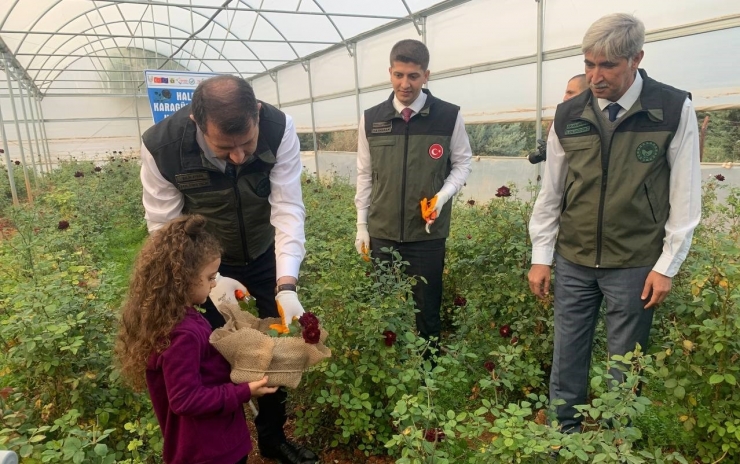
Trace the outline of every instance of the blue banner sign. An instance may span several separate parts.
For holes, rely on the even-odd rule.
[[[161,121],[181,108],[189,104],[192,99],[192,94],[200,82],[216,75],[212,73],[201,73],[163,70],[145,70],[145,78],[153,117],[155,124]]]

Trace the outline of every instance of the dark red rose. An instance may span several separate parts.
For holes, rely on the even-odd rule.
[[[497,193],[494,195],[497,197],[507,197],[511,196],[511,193],[509,188],[505,186],[504,186],[497,188]]]
[[[476,202],[474,201],[476,200],[471,199],[467,201],[467,204],[471,206],[474,206]]]
[[[472,237],[469,233],[467,236],[467,239],[472,239]]]
[[[510,343],[513,345],[517,344],[519,340],[518,337],[515,336],[511,338]]]
[[[74,177],[78,178],[83,177],[84,177],[84,173],[80,171],[76,171],[74,175]]]
[[[96,166],[94,169],[95,172],[99,172],[103,169],[99,166]]]
[[[68,227],[69,229],[69,222],[65,220],[61,220],[58,224],[58,229],[61,230],[66,230]]]
[[[489,361],[484,362],[484,368],[490,372],[493,372],[494,368],[495,370],[495,366],[494,362],[489,360]]]
[[[371,275],[370,271],[366,271],[365,275],[366,277],[370,277]]]
[[[306,179],[306,184],[310,184],[311,183],[311,179],[309,178]]]
[[[507,324],[500,326],[499,332],[502,338],[507,338],[511,337],[512,332],[510,326]]]
[[[299,318],[299,322],[301,326],[305,328],[314,327],[318,328],[319,324],[319,320],[313,313],[309,312],[304,312],[304,314]]]
[[[315,344],[319,343],[321,334],[318,326],[311,326],[303,328],[302,335],[305,341],[310,344]]]
[[[385,345],[388,347],[392,347],[396,340],[396,335],[393,331],[387,330],[383,332],[383,335],[385,339]]]
[[[467,299],[460,295],[457,295],[454,299],[454,305],[460,307],[465,306],[467,303]]]
[[[13,388],[11,387],[5,387],[1,389],[0,390],[0,397],[1,397],[5,400],[7,400],[10,395],[13,391]]]
[[[15,163],[16,165],[20,165],[22,163],[18,160],[16,160]]]
[[[717,174],[716,176],[715,174],[715,179],[717,179],[719,181],[724,181],[725,179],[725,177],[721,174]]]
[[[442,442],[445,438],[445,434],[443,430],[435,428],[425,430],[424,436],[426,441],[434,443],[435,442]]]

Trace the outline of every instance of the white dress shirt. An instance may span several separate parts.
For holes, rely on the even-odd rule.
[[[665,226],[665,235],[662,253],[652,270],[671,278],[676,274],[687,255],[691,244],[694,229],[699,224],[701,213],[701,177],[699,155],[699,140],[697,119],[691,100],[687,98],[682,108],[679,124],[667,151],[667,161],[670,167],[669,188],[670,213]],[[547,159],[545,163],[541,189],[535,204],[530,222],[530,234],[532,242],[532,264],[552,265],[556,240],[559,228],[560,214],[565,181],[568,169],[565,153],[553,128],[551,128],[547,141]],[[622,107],[616,118],[622,117],[639,98],[643,85],[643,80],[638,71],[632,85],[617,102]],[[611,101],[599,98],[597,102],[602,111],[606,111],[606,107]]]
[[[298,277],[299,269],[305,253],[305,235],[304,231],[305,211],[302,199],[301,186],[302,166],[300,156],[300,146],[292,118],[286,114],[286,126],[276,157],[276,163],[270,173],[271,192],[268,198],[271,208],[270,222],[275,228],[276,275],[278,279],[284,276]],[[184,195],[161,175],[152,156],[143,143],[141,150],[141,180],[143,187],[143,202],[148,230],[151,232],[158,229],[171,220],[181,215],[184,204]],[[227,162],[215,158],[203,139],[202,133],[198,127],[196,139],[206,158],[223,173]]]
[[[463,187],[471,170],[472,152],[462,116],[459,111],[450,141],[450,157],[452,168],[440,191],[447,195],[448,201]],[[367,223],[367,219],[372,189],[372,177],[371,158],[368,140],[364,129],[365,123],[364,112],[360,120],[358,132],[357,173],[355,204],[357,211],[357,223]],[[426,103],[427,95],[422,91],[417,98],[408,108],[413,109],[412,118],[417,116]],[[394,96],[393,106],[400,113],[406,107]]]

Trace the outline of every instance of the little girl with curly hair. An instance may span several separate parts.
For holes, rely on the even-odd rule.
[[[230,381],[230,365],[209,342],[212,327],[194,307],[204,303],[215,283],[220,262],[221,248],[216,238],[205,231],[206,220],[200,215],[178,217],[151,235],[138,255],[123,310],[116,345],[116,354],[124,377],[137,391],[147,387],[164,437],[163,457],[166,464],[193,463],[234,464],[245,463],[252,446],[242,405],[253,398],[274,392],[276,387],[266,388],[267,377],[255,382],[237,385]]]

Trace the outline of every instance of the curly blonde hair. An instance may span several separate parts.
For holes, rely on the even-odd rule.
[[[148,360],[153,353],[164,351],[169,345],[169,336],[173,328],[184,319],[189,298],[190,287],[195,283],[204,266],[221,256],[222,249],[217,239],[205,230],[206,219],[198,214],[174,219],[149,237],[136,259],[127,297],[123,306],[115,348],[115,353],[123,378],[136,390],[143,390],[146,386],[145,372]]]

